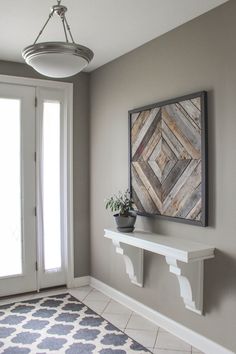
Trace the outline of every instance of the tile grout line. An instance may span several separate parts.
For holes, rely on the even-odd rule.
[[[154,344],[152,347],[152,349],[155,349],[155,345],[156,343],[159,330],[160,327],[157,327],[156,331],[155,329],[156,333]],[[153,332],[152,330],[148,329],[137,329],[133,328],[135,329],[129,328],[132,330],[142,331]],[[132,316],[133,315],[137,314],[137,313],[133,311],[131,314],[125,327],[126,330],[128,325],[128,324]],[[146,320],[142,315],[141,317]]]
[[[160,327],[158,327],[155,340],[153,348],[154,350],[157,342],[158,335],[160,330]]]
[[[104,295],[103,293],[94,288],[91,288],[91,290],[89,292],[82,301],[86,300],[86,299],[93,291],[97,291],[102,294]],[[91,300],[89,301],[96,302],[106,302],[106,300],[101,300],[93,299],[95,300]],[[105,295],[107,297],[108,301],[108,303],[113,299]],[[107,306],[106,304],[105,309]]]
[[[133,311],[132,311],[127,322],[125,327],[124,328],[124,333],[127,328],[127,326],[131,318],[134,313]]]
[[[87,295],[86,294],[82,301],[84,301],[87,297],[87,296],[95,289],[91,288]]]
[[[110,297],[106,305],[105,306],[105,307],[101,313],[101,315],[103,315],[106,309],[111,302],[112,299]]]

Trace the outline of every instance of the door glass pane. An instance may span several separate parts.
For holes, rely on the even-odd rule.
[[[18,275],[22,273],[22,254],[21,209],[21,153],[20,142],[21,138],[20,115],[20,100],[16,99],[12,99],[0,98],[0,163],[1,167],[0,180],[0,261],[0,277]]]
[[[44,102],[43,109],[42,149],[42,189],[43,191],[42,196],[43,201],[42,205],[43,209],[43,231],[44,253],[44,266],[45,270],[61,269],[61,221],[60,188],[60,102],[52,101],[54,102]]]

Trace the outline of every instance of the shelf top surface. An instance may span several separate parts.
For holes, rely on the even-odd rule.
[[[105,229],[105,237],[146,250],[155,253],[170,257],[176,258],[176,259],[184,262],[188,262],[196,260],[202,260],[214,257],[214,247],[201,243],[196,242],[189,240],[171,236],[164,236],[144,231],[138,230],[131,233],[123,233],[113,229]]]

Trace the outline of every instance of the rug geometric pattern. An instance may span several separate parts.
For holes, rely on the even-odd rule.
[[[128,336],[69,294],[58,295],[9,304],[0,306],[0,353],[5,354],[46,354],[50,353],[67,354],[89,354],[96,353],[103,354],[150,353],[148,350],[130,338]]]
[[[192,220],[201,220],[202,203],[201,188],[202,183],[201,172],[201,97],[195,98],[131,114],[131,166],[132,196],[137,209],[140,213],[156,214]]]

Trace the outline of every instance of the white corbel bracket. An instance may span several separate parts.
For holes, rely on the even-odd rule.
[[[179,261],[174,258],[166,256],[168,257],[165,257],[166,261],[169,266],[169,271],[175,275],[176,275],[179,283],[180,289],[180,294],[183,299],[186,308],[198,314],[202,315],[203,307],[203,290],[204,268],[204,261],[203,260],[188,263],[187,269],[185,263]]]
[[[159,235],[143,231],[137,231],[128,234],[119,232],[112,230],[105,229],[105,237],[111,239],[116,248],[116,252],[123,256],[126,268],[126,272],[133,284],[143,287],[143,254],[144,250],[164,256],[169,267],[169,271],[177,277],[180,289],[180,294],[184,302],[185,308],[192,311],[202,316],[203,310],[203,293],[204,271],[204,261],[208,259],[214,258],[214,247],[189,240],[166,236]]]
[[[127,273],[132,283],[140,287],[143,287],[143,249],[142,249],[125,244],[122,243],[117,240],[113,239],[112,242],[116,249],[116,253],[117,253],[123,256]]]

